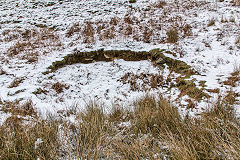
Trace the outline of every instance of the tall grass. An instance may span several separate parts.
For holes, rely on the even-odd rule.
[[[180,116],[178,109],[170,104],[167,100],[159,97],[157,101],[154,97],[147,96],[135,102],[135,108],[131,111],[127,110],[120,106],[114,108],[111,113],[107,114],[103,112],[103,107],[92,103],[87,106],[85,111],[74,114],[75,118],[74,123],[61,119],[57,120],[53,118],[46,120],[42,120],[34,114],[35,118],[29,120],[16,115],[10,116],[0,128],[0,159],[61,159],[72,159],[76,158],[87,159],[239,159],[240,155],[240,122],[236,115],[234,108],[225,100],[215,104],[197,117],[192,117],[188,116],[184,117]]]
[[[0,159],[38,159],[36,158],[45,159],[53,159],[60,154],[58,149],[60,145],[58,137],[58,123],[54,121],[43,121],[41,120],[37,122],[33,122],[24,125],[22,119],[15,116],[11,116],[0,128]],[[39,144],[36,142],[39,141]]]

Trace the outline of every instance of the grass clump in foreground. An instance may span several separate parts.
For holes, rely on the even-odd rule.
[[[240,135],[239,131],[240,127],[240,122],[236,115],[232,106],[228,105],[227,101],[220,101],[204,112],[198,117],[180,116],[177,108],[173,106],[166,100],[161,97],[157,100],[149,95],[135,102],[133,111],[126,110],[121,107],[115,107],[110,114],[105,114],[102,107],[93,103],[87,106],[84,112],[75,113],[75,121],[74,123],[61,119],[50,118],[46,120],[40,120],[40,118],[29,120],[13,115],[6,120],[0,127],[0,151],[1,159],[58,159],[62,158],[71,159],[77,158],[86,159],[238,159],[240,156]]]

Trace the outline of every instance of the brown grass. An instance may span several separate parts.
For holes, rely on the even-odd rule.
[[[163,8],[167,3],[166,2],[162,0],[159,0],[157,1],[151,5],[157,8]]]
[[[54,159],[60,154],[59,149],[58,138],[57,133],[58,135],[58,123],[54,121],[44,121],[40,120],[37,122],[32,122],[29,124],[24,124],[22,119],[15,116],[11,116],[5,121],[4,125],[0,126],[0,151],[1,159],[38,159],[36,158],[45,159]],[[40,138],[42,142],[37,145],[36,141]]]
[[[82,31],[81,30],[81,28],[79,23],[76,23],[74,24],[67,30],[66,35],[67,37],[71,37],[74,33]]]
[[[4,70],[5,69],[0,68],[0,75],[3,75],[8,73]]]
[[[113,39],[132,39],[135,41],[143,41],[146,43],[158,44],[161,43],[176,43],[178,39],[187,37],[192,35],[192,27],[180,16],[167,16],[167,13],[170,13],[171,11],[176,12],[174,8],[179,5],[176,3],[172,3],[169,5],[164,1],[158,1],[150,5],[149,8],[142,10],[138,8],[130,8],[122,18],[118,17],[112,17],[108,20],[98,20],[90,22],[88,21],[75,23],[68,29],[66,33],[66,37],[72,37],[74,38],[79,37],[74,40],[81,40],[77,42],[82,42],[91,45],[91,44],[99,41],[104,43],[108,42]],[[160,12],[163,12],[160,17],[154,14],[155,10],[160,10]],[[182,9],[186,7],[191,3],[189,2],[183,2],[187,4],[180,7]],[[201,5],[198,3],[192,3],[190,8],[196,6]],[[139,13],[140,17],[134,16],[134,13]],[[167,40],[165,34],[161,34],[167,31]],[[86,25],[88,29],[89,27],[89,30],[84,29]],[[90,34],[86,33],[89,32]]]
[[[233,0],[233,4],[239,6],[240,6],[240,0]]]
[[[32,103],[28,103],[28,106],[23,109],[12,107],[8,107],[1,111],[10,112],[13,114],[0,127],[0,151],[1,159],[66,159],[74,159],[78,158],[83,159],[200,159],[238,159],[240,156],[240,143],[239,141],[240,135],[239,131],[240,127],[240,122],[232,106],[226,101],[219,101],[200,115],[199,117],[192,117],[188,116],[184,117],[180,116],[178,109],[160,96],[157,101],[153,96],[147,96],[135,102],[133,111],[124,109],[120,106],[116,107],[108,114],[104,113],[103,106],[90,103],[83,112],[70,112],[76,117],[75,124],[64,120],[55,120],[53,117],[46,120],[40,120],[35,113],[31,111]],[[28,115],[36,118],[30,119],[22,118],[20,117]],[[20,103],[13,103],[13,105],[17,106]],[[31,112],[24,112],[30,109]],[[7,104],[3,102],[0,104]]]
[[[141,90],[148,91],[148,90],[162,86],[165,84],[165,81],[162,75],[156,74],[147,74],[143,73],[139,74],[135,74],[128,72],[121,77],[119,81],[120,81],[124,84],[126,84],[126,83],[130,85],[130,89],[133,91]]]
[[[10,57],[18,57],[19,59],[26,60],[31,63],[37,61],[40,54],[38,53],[45,54],[49,53],[53,51],[62,49],[62,46],[61,41],[59,37],[55,32],[50,29],[44,28],[40,28],[42,29],[36,29],[28,30],[30,29],[22,30],[24,29],[14,30],[5,30],[3,34],[5,38],[6,41],[16,41],[7,51],[7,55]],[[39,49],[41,49],[41,52],[39,52]]]
[[[179,38],[177,29],[176,28],[172,28],[168,30],[167,33],[167,42],[170,43],[176,43],[177,42]]]
[[[235,44],[238,45],[240,44],[240,37],[239,35],[236,39]]]
[[[9,88],[14,88],[20,86],[18,85],[24,81],[24,78],[20,77],[21,78],[15,78],[9,86]]]
[[[33,106],[33,105],[32,101],[28,101],[23,104],[20,104],[20,101],[19,101],[15,100],[17,101],[11,102],[8,101],[3,103],[4,104],[1,108],[0,110],[3,112],[7,113],[11,113],[16,116],[16,115],[25,116],[31,116],[36,117],[37,115],[37,114],[34,109]]]
[[[230,74],[232,75],[228,77],[227,80],[226,80],[222,83],[225,85],[229,85],[233,87],[235,87],[239,85],[240,81],[240,71],[238,70],[235,71]]]
[[[57,82],[52,85],[52,89],[53,89],[58,93],[64,92],[63,91],[64,89],[68,89],[69,87],[65,84],[59,83],[61,82]]]
[[[217,21],[213,18],[209,20],[207,26],[209,27],[215,25],[215,21]]]

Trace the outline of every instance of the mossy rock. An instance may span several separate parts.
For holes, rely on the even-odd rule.
[[[65,66],[66,65],[70,65],[78,63],[82,63],[86,64],[101,61],[109,62],[115,59],[122,59],[126,61],[133,61],[150,60],[163,68],[166,67],[162,64],[166,64],[169,68],[175,72],[186,76],[187,77],[191,77],[189,76],[193,75],[197,73],[188,65],[185,62],[167,57],[163,53],[167,51],[163,49],[155,49],[148,52],[145,51],[137,52],[129,50],[111,50],[105,51],[101,48],[100,50],[88,52],[84,52],[76,51],[72,54],[70,54],[64,57],[63,60],[54,62],[50,67],[48,67],[49,71],[43,73],[45,73],[45,74],[56,71],[56,70]],[[169,50],[168,53],[170,52]]]
[[[129,3],[136,3],[136,0],[129,0]]]

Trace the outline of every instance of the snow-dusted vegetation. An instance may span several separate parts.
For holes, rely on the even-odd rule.
[[[239,159],[239,143],[240,85],[240,0],[112,0],[0,0],[0,151],[0,159],[109,159]]]

